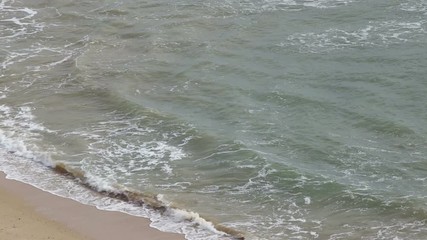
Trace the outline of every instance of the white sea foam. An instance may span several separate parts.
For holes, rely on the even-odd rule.
[[[227,238],[227,234],[217,230],[212,222],[207,221],[196,213],[171,207],[163,214],[143,206],[141,207],[112,198],[102,196],[90,190],[83,187],[77,182],[56,174],[47,167],[54,167],[55,163],[50,158],[50,152],[45,152],[38,147],[33,142],[41,137],[40,131],[50,131],[40,124],[32,113],[32,108],[27,105],[15,108],[2,104],[0,107],[0,125],[7,126],[5,130],[0,129],[0,155],[3,160],[0,163],[0,169],[6,173],[9,178],[28,183],[44,190],[60,196],[73,199],[85,204],[92,205],[103,210],[124,212],[133,215],[152,219],[152,226],[163,231],[183,233],[190,240]],[[85,181],[98,191],[119,192],[123,190],[113,178],[100,177],[87,172],[85,175]],[[146,154],[146,156],[153,157],[163,157],[170,148],[165,144],[157,144],[153,149],[154,153]],[[166,207],[170,204],[163,196],[159,195],[159,200],[163,202]],[[182,157],[181,152],[177,150],[177,155]],[[124,151],[118,154],[127,154],[130,152]],[[179,159],[176,156],[174,160]],[[31,168],[31,172],[27,171]]]
[[[408,0],[400,3],[400,8],[404,11],[419,13],[423,13],[425,16],[427,13],[427,2],[424,0]]]
[[[339,7],[345,5],[347,5],[355,1],[353,0],[304,0],[300,1],[296,0],[295,2],[300,3],[305,6],[309,7],[322,8],[332,8]]]
[[[7,17],[5,18],[0,17],[0,22],[8,23],[13,26],[7,28],[3,28],[0,32],[0,40],[3,39],[10,41],[16,40],[16,38],[26,35],[35,33],[43,30],[44,26],[43,24],[38,23],[34,20],[34,16],[38,13],[35,10],[23,7],[24,8],[19,8],[8,5],[9,1],[4,0],[0,2],[0,12],[4,14],[1,15]]]
[[[31,184],[42,189],[64,197],[74,199],[85,204],[93,205],[103,210],[116,211],[124,212],[132,215],[149,218],[153,221],[151,226],[162,230],[183,233],[187,236],[187,239],[218,239],[219,235],[224,239],[228,239],[225,233],[218,231],[212,223],[199,216],[199,214],[181,209],[169,208],[165,215],[160,213],[143,207],[137,207],[131,204],[122,202],[118,200],[97,195],[73,181],[54,174],[45,166],[53,167],[53,163],[48,156],[48,153],[43,153],[36,147],[30,144],[32,147],[28,148],[30,140],[38,138],[38,131],[45,128],[36,122],[30,107],[26,106],[16,109],[1,104],[0,110],[3,114],[2,124],[6,121],[10,131],[6,132],[0,129],[0,142],[3,152],[0,154],[8,161],[3,161],[0,166],[2,170],[8,174],[8,177]],[[86,173],[85,178],[88,184],[93,187],[98,191],[114,192],[118,191],[117,184],[113,179],[102,178],[96,175]],[[25,127],[29,125],[39,125],[39,127],[32,128]],[[164,144],[160,147],[155,147],[156,150],[165,149]],[[159,197],[166,205],[170,205],[164,198]],[[157,154],[147,154],[150,156],[160,156]],[[27,172],[28,167],[32,169],[31,173]],[[21,132],[19,136],[14,133]]]
[[[41,163],[46,166],[52,166],[53,164],[48,153],[39,151],[39,149],[34,142],[38,139],[39,136],[38,131],[48,131],[41,125],[34,121],[34,116],[31,111],[31,107],[27,105],[13,108],[5,105],[0,105],[0,125],[4,127],[4,130],[0,129],[0,144],[5,151],[14,153],[15,155],[33,160]]]
[[[38,21],[37,16],[38,12],[36,10],[24,7],[15,7],[12,1],[2,1],[0,7],[0,23],[4,23],[5,27],[0,29],[0,42],[2,46],[0,50],[6,54],[2,60],[1,58],[0,67],[3,69],[7,69],[15,65],[20,69],[24,68],[30,71],[45,71],[72,59],[81,53],[80,49],[84,49],[89,40],[87,36],[76,42],[66,44],[65,46],[55,47],[44,45],[40,42],[35,42],[29,46],[16,48],[10,47],[10,44],[12,44],[21,38],[25,38],[29,35],[32,35],[43,31],[46,27],[45,23]],[[37,81],[34,78],[30,81]],[[46,61],[47,56],[50,60]],[[29,86],[32,84],[26,84]]]
[[[116,174],[123,175],[129,175],[133,173],[158,169],[169,175],[173,175],[174,169],[171,163],[179,160],[187,156],[181,147],[172,145],[168,143],[168,136],[163,136],[159,139],[153,140],[154,136],[157,132],[148,126],[144,127],[139,127],[137,123],[141,119],[132,119],[114,120],[102,122],[96,126],[75,131],[67,134],[86,138],[88,142],[88,150],[89,156],[82,161],[82,168],[86,171],[100,174],[103,176],[120,177]],[[92,164],[95,161],[99,161],[102,167],[98,168]],[[140,179],[141,183],[144,180]]]
[[[393,44],[408,42],[416,42],[422,40],[426,35],[425,25],[427,21],[407,22],[401,22],[393,20],[392,21],[378,22],[371,22],[365,27],[354,30],[348,30],[332,28],[319,32],[297,33],[288,37],[286,41],[281,42],[278,46],[283,47],[295,47],[301,52],[312,52],[310,53],[327,52],[340,49],[363,47],[386,46]]]
[[[70,60],[74,58],[81,53],[81,49],[84,49],[88,43],[87,39],[84,38],[76,42],[81,42],[84,44],[81,46],[76,46],[75,48],[59,47],[49,47],[42,45],[38,43],[33,44],[27,48],[16,50],[3,50],[7,54],[4,60],[1,64],[2,69],[6,69],[14,64],[25,63],[25,68],[29,71],[39,72],[48,70],[54,67]],[[34,63],[37,63],[37,59],[46,57],[47,55],[50,60],[48,63],[34,65]]]
[[[230,0],[226,1],[206,2],[202,4],[213,11],[212,16],[221,16],[225,18],[230,16],[252,14],[256,14],[268,12],[281,11],[299,11],[305,8],[318,8],[322,9],[329,8],[335,8],[347,5],[356,1],[354,0],[254,0],[256,1],[250,0],[237,1],[235,0]],[[208,18],[210,16],[205,16]]]

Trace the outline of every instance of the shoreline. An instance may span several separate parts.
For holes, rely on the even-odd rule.
[[[0,239],[8,240],[31,239],[91,240],[119,239],[136,240],[185,240],[184,235],[176,233],[166,233],[149,226],[151,220],[140,217],[132,216],[124,213],[118,212],[100,210],[93,206],[85,205],[71,199],[63,198],[36,188],[28,184],[6,178],[6,175],[0,170]]]

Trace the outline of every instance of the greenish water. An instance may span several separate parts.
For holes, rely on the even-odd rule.
[[[1,0],[0,8],[0,169],[10,176],[48,191],[105,209],[122,211],[152,219],[154,227],[186,234],[187,239],[226,239],[230,238],[212,227],[218,224],[243,232],[248,239],[426,239],[427,200],[426,178],[427,168],[427,80],[427,2],[423,0],[388,1],[338,0],[301,1],[297,0],[119,1],[13,1]],[[97,195],[72,180],[56,174],[49,167],[60,162],[84,174],[89,185],[100,191],[116,191],[124,189],[154,195],[166,205],[172,206],[165,214]]]

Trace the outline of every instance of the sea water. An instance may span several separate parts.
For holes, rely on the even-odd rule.
[[[239,235],[249,239],[427,239],[427,1],[423,0],[203,0],[163,0],[151,1],[85,0],[81,1],[61,0],[0,0],[0,169],[12,178],[29,183],[41,189],[107,210],[121,211],[151,219],[153,227],[166,231],[184,233],[189,240],[230,239]]]

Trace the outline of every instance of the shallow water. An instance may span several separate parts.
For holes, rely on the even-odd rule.
[[[427,2],[422,0],[390,1],[337,0],[299,1],[284,0],[142,1],[13,1],[1,0],[0,8],[0,168],[10,176],[48,191],[105,209],[122,211],[153,219],[153,227],[186,234],[187,239],[227,239],[220,226],[243,232],[247,239],[422,239],[427,237],[426,219],[427,123],[426,103],[427,29]],[[161,212],[95,193],[129,191],[153,197],[168,209]],[[85,178],[70,178],[56,173],[51,168],[60,163],[72,172],[82,174]]]

